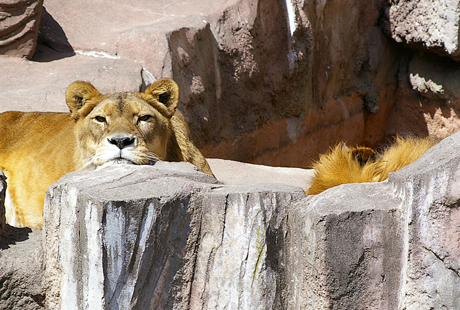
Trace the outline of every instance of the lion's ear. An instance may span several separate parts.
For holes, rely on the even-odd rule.
[[[77,118],[81,116],[79,111],[89,102],[91,102],[102,95],[99,92],[91,83],[87,82],[80,81],[76,81],[69,86],[66,93],[66,102],[74,118]],[[93,104],[90,110],[95,106]]]
[[[148,87],[144,94],[153,97],[153,99],[166,107],[169,113],[174,114],[178,104],[179,98],[179,91],[178,86],[172,79],[165,78],[158,80]]]

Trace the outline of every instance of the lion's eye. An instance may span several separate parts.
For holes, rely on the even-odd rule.
[[[106,118],[105,118],[101,116],[96,116],[95,119],[96,121],[102,123],[106,123]]]
[[[148,121],[153,117],[150,115],[145,115],[143,116],[142,116],[138,118],[138,122],[144,121],[142,122]]]

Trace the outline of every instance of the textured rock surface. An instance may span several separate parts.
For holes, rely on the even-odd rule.
[[[31,58],[33,55],[36,47],[42,10],[43,0],[0,0],[0,55],[4,55]]]
[[[45,294],[42,283],[44,273],[43,266],[42,231],[32,231],[27,228],[18,229],[7,225],[0,240],[0,309],[9,309],[40,310],[45,309],[44,304]]]
[[[2,306],[26,305],[24,309],[60,309],[77,309],[90,305],[97,308],[134,309],[162,308],[221,309],[227,308],[293,309],[458,309],[460,297],[459,198],[460,134],[456,134],[439,143],[416,162],[391,175],[387,182],[366,184],[348,184],[330,189],[319,195],[304,197],[303,189],[280,184],[255,184],[225,185],[202,173],[188,163],[157,163],[154,167],[138,166],[105,167],[98,171],[83,171],[69,174],[51,187],[45,209],[44,256],[45,272],[41,266],[40,234],[27,230],[9,231],[15,241],[3,241],[0,263],[2,272]],[[255,168],[245,164],[244,169]],[[39,284],[44,275],[44,285]]]
[[[152,308],[165,309],[174,297],[169,293],[174,287],[175,276],[184,265],[184,254],[187,244],[188,234],[199,228],[190,225],[190,221],[196,221],[195,215],[189,210],[191,193],[200,190],[204,185],[195,185],[197,181],[215,183],[215,179],[196,170],[189,163],[168,164],[164,170],[146,166],[119,166],[111,169],[77,172],[66,176],[50,188],[45,204],[44,215],[45,236],[44,241],[46,269],[45,274],[46,296],[46,305],[48,309],[144,309]],[[161,162],[157,167],[165,166]]]
[[[2,171],[0,171],[0,236],[1,238],[5,225],[5,220],[6,222],[5,215],[5,204],[4,206],[6,191],[6,179]]]
[[[224,186],[215,183],[214,179],[197,171],[187,164],[161,164],[150,167],[119,166],[95,172],[77,172],[64,177],[50,189],[45,208],[45,219],[46,305],[49,309],[77,309],[88,307],[111,309],[168,309],[172,308],[213,309],[229,308],[242,309],[260,307],[267,309],[281,302],[277,298],[279,268],[271,255],[283,249],[271,240],[286,214],[287,206],[304,195],[302,190],[280,185]]]
[[[400,292],[400,307],[408,309],[458,309],[460,305],[460,210],[459,206],[460,196],[460,176],[459,172],[460,160],[458,154],[460,150],[460,134],[455,134],[428,151],[415,165],[411,165],[400,171],[391,175],[389,181],[394,184],[396,195],[402,200],[405,207],[402,222],[404,228],[403,263]]]
[[[189,304],[191,309],[283,309],[291,296],[289,291],[285,289],[286,267],[282,262],[285,251],[284,237],[287,232],[286,222],[289,206],[295,201],[305,196],[303,192],[292,187],[267,185],[241,185],[218,188],[204,194],[202,200],[202,219],[195,262],[193,279],[191,283],[190,299]]]
[[[427,0],[418,1],[413,0],[407,1],[393,1],[389,12],[392,36],[398,42],[405,42],[411,44],[417,44],[422,47],[441,54],[449,56],[456,60],[460,59],[459,41],[459,28],[460,10],[459,1],[453,0],[443,0],[434,2]]]
[[[288,225],[289,229],[288,242],[288,260],[291,266],[289,292],[298,297],[290,302],[290,308],[297,309],[398,309],[398,289],[400,281],[402,243],[403,237],[400,220],[401,216],[401,200],[395,197],[391,185],[386,183],[350,184],[334,188],[316,196],[310,196],[295,205],[289,216]]]

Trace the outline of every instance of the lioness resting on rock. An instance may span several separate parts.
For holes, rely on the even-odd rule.
[[[400,169],[416,160],[430,148],[437,143],[430,138],[420,139],[412,137],[406,138],[397,137],[394,144],[381,153],[377,153],[371,149],[366,147],[361,147],[351,148],[342,143],[338,145],[328,153],[321,155],[319,160],[314,163],[315,175],[312,180],[311,186],[306,192],[307,195],[319,194],[329,188],[342,184],[351,183],[378,182],[387,179],[389,173]]]
[[[100,166],[108,162],[139,164],[147,164],[156,160],[177,161],[187,161],[197,166],[202,172],[213,175],[207,161],[193,143],[189,129],[181,113],[176,110],[179,94],[177,84],[169,79],[161,79],[154,83],[143,93],[119,93],[103,95],[90,83],[78,81],[69,86],[66,95],[66,101],[71,113],[7,112],[0,114],[0,166],[7,178],[7,190],[5,202],[7,223],[19,227],[42,228],[42,214],[45,194],[48,187],[67,173],[81,169]]]

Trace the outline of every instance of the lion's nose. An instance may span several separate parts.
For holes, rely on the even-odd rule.
[[[115,137],[108,138],[109,143],[116,145],[120,150],[130,145],[134,144],[134,137],[118,136],[113,136]]]

